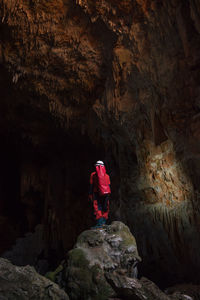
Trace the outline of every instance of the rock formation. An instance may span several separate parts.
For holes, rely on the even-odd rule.
[[[102,229],[88,230],[80,234],[73,249],[69,251],[66,260],[61,262],[60,266],[53,272],[48,272],[44,277],[40,275],[31,266],[19,267],[14,265],[6,259],[0,258],[0,299],[3,300],[31,299],[36,300],[42,299],[46,300],[50,299],[57,300],[77,300],[106,300],[110,299],[127,300],[198,300],[200,293],[200,286],[188,285],[179,285],[169,288],[164,292],[159,289],[153,282],[146,278],[137,279],[136,265],[141,261],[137,248],[136,241],[127,226],[120,222],[114,221],[110,226],[106,226]],[[64,292],[64,289],[68,292],[70,297]],[[56,284],[54,282],[59,283],[60,287]]]
[[[104,275],[106,273],[115,271],[130,277],[134,276],[136,265],[141,259],[138,254],[136,242],[129,230],[127,226],[120,222],[113,222],[111,225],[102,230],[88,230],[83,232],[78,238],[74,248],[68,254],[67,266],[64,270],[64,281],[66,281],[66,289],[69,293],[71,299],[95,299],[106,299],[113,295],[113,291],[109,284],[108,284]]]
[[[124,221],[135,235],[140,253],[143,258],[142,271],[145,275],[165,285],[179,281],[194,281],[200,274],[200,223],[199,199],[200,191],[200,112],[199,80],[200,44],[200,0],[183,1],[137,0],[114,1],[110,0],[49,0],[0,0],[0,138],[1,142],[0,157],[1,170],[0,175],[0,233],[1,237],[0,252],[4,252],[12,246],[17,238],[34,229],[37,224],[43,224],[45,243],[44,256],[55,266],[61,258],[65,250],[71,248],[78,234],[90,225],[90,211],[86,204],[88,176],[95,160],[101,159],[106,162],[111,173],[113,196],[111,207],[111,218]]]
[[[69,300],[69,299],[66,293],[58,287],[58,285],[49,280],[44,277],[39,275],[34,269],[34,268],[29,266],[23,267],[18,267],[13,265],[7,260],[0,258],[0,300],[15,300],[19,299],[28,300],[32,299],[35,300]]]
[[[114,221],[110,226],[107,226],[100,230],[87,230],[80,234],[73,249],[68,252],[67,259],[56,271],[49,274],[53,280],[58,282],[67,292],[71,300],[96,300],[119,299],[142,300],[146,299],[151,300],[195,300],[194,293],[192,297],[188,296],[187,288],[175,287],[167,290],[168,294],[166,294],[162,291],[152,282],[146,278],[137,279],[137,264],[142,261],[139,255],[135,239],[127,227],[121,222]],[[200,296],[198,286],[193,290],[198,291],[196,295]]]

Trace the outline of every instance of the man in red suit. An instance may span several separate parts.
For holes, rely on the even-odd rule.
[[[110,178],[108,174],[106,173],[106,169],[104,163],[101,161],[97,161],[95,165],[96,171],[91,173],[90,178],[90,183],[89,198],[90,200],[93,204],[93,208],[94,214],[96,221],[96,226],[93,227],[96,228],[100,228],[104,225],[106,224],[106,220],[108,219],[109,209],[109,200],[111,192],[110,183]]]

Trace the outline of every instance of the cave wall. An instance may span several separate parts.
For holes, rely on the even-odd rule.
[[[63,173],[74,168],[78,172],[77,164],[82,165],[84,177],[83,185],[86,185],[87,159],[92,164],[101,155],[106,161],[111,172],[114,192],[111,208],[111,218],[120,219],[127,223],[136,237],[143,261],[142,272],[153,279],[160,278],[163,273],[163,281],[194,280],[194,268],[199,275],[200,262],[198,257],[199,239],[199,185],[200,181],[199,88],[200,2],[196,0],[186,1],[132,0],[115,1],[63,0],[39,1],[1,0],[0,13],[1,21],[0,25],[1,41],[0,49],[1,79],[1,135],[8,136],[10,140],[16,139],[21,146],[19,152],[23,153],[24,143],[28,143],[32,150],[28,151],[27,160],[21,159],[21,164],[26,171],[22,174],[22,203],[27,204],[26,195],[29,186],[28,177],[32,178],[34,187],[41,185],[42,189],[40,193],[44,206],[53,204],[53,210],[49,211],[51,222],[48,231],[65,235],[74,230],[74,223],[82,230],[87,223],[77,223],[79,211],[83,210],[86,193],[77,194],[74,204],[78,206],[70,211],[68,198],[75,176],[65,182]],[[51,149],[45,169],[45,192],[43,181],[39,180],[42,168],[37,169],[40,158],[31,163],[31,154],[36,148],[45,163],[45,155]],[[66,133],[72,136],[71,143],[81,149],[74,158],[72,148],[70,154],[66,159],[67,143],[63,145]],[[55,212],[62,223],[61,229],[67,223],[69,231],[53,230]],[[48,194],[54,184],[54,175],[58,180],[58,186],[52,196]],[[85,141],[85,156],[82,152],[80,137]],[[54,244],[46,230],[48,243]],[[32,204],[28,204],[27,210],[32,213]],[[63,206],[69,212],[63,217]],[[71,242],[66,239],[65,248]],[[36,203],[33,198],[29,203]],[[59,152],[54,145],[58,145]],[[44,223],[48,220],[47,214]]]

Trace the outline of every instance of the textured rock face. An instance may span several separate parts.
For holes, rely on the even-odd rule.
[[[14,300],[21,299],[26,300],[33,299],[37,300],[41,299],[51,300],[49,299],[58,300],[69,300],[67,294],[56,285],[49,280],[43,277],[36,273],[36,272],[33,268],[29,266],[23,267],[18,267],[13,265],[7,260],[0,258],[0,299],[3,300]]]
[[[113,295],[114,293],[111,287],[107,282],[104,276],[106,272],[111,272],[115,271],[128,276],[134,276],[136,265],[141,259],[138,254],[137,247],[135,239],[130,232],[127,226],[120,222],[113,222],[111,225],[102,230],[91,230],[85,231],[80,235],[74,248],[68,254],[67,266],[64,271],[64,281],[66,281],[66,289],[69,293],[70,299],[88,299],[108,299],[108,297]]]
[[[152,300],[150,299],[161,300],[169,300],[170,298],[166,295],[152,282],[145,278],[143,278],[140,280],[135,279],[122,276],[114,274],[107,274],[106,276],[108,281],[113,287],[117,294],[122,299],[130,299],[140,300],[145,299]],[[185,299],[180,296],[179,299]]]
[[[168,296],[162,291],[152,282],[146,278],[136,279],[135,274],[136,264],[142,260],[138,254],[137,247],[135,239],[130,232],[127,226],[120,222],[115,221],[110,225],[101,230],[90,230],[85,231],[78,237],[77,242],[72,250],[68,252],[68,258],[66,263],[59,268],[62,275],[60,283],[66,290],[71,300],[81,299],[85,300],[96,299],[127,299],[142,300],[146,299],[151,300],[168,300],[172,299],[177,300],[194,300],[194,293],[190,298],[187,288],[175,287],[168,290]],[[197,285],[194,291],[199,291]]]
[[[1,0],[0,13],[1,22],[0,29],[0,81],[1,85],[0,118],[0,134],[5,141],[1,156],[6,165],[1,174],[2,180],[8,187],[6,191],[1,188],[2,197],[1,220],[14,238],[27,230],[32,230],[37,223],[44,223],[46,227],[46,244],[53,254],[71,246],[76,236],[89,222],[82,223],[76,216],[82,214],[87,192],[83,187],[87,185],[88,166],[87,161],[91,163],[100,157],[109,163],[113,185],[114,195],[111,209],[113,217],[124,220],[135,234],[144,264],[144,270],[148,276],[160,278],[161,273],[169,275],[171,281],[194,279],[194,269],[199,275],[200,263],[198,252],[200,245],[199,224],[200,142],[199,125],[200,121],[199,112],[200,107],[199,86],[200,4],[198,0],[184,1],[179,0],[173,1],[146,0],[100,1],[79,0],[75,1],[17,1]],[[14,201],[20,215],[20,219],[10,214],[6,204]],[[20,187],[8,193],[9,182],[14,183],[18,179]],[[13,242],[11,237],[9,241],[6,236],[3,250]],[[12,180],[4,174],[13,173]],[[12,165],[8,163],[15,152]],[[12,172],[13,163],[18,171]],[[26,223],[26,229],[22,226]]]

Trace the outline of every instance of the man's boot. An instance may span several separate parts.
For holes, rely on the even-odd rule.
[[[106,218],[102,218],[102,226],[106,225]]]
[[[98,228],[102,228],[104,220],[104,218],[101,218],[97,221],[99,221],[98,224]]]
[[[97,221],[96,225],[90,228],[93,229],[97,229],[102,228],[102,219],[104,218],[99,218]]]

